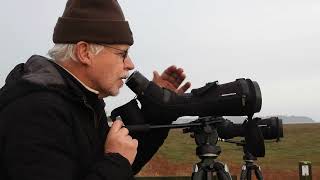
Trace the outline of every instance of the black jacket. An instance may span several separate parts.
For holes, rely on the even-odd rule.
[[[97,180],[117,180],[132,179],[134,174],[138,172],[151,158],[161,145],[168,134],[168,130],[159,130],[144,134],[135,135],[139,142],[138,153],[132,167],[127,159],[118,154],[104,154],[104,142],[109,129],[104,108],[105,104],[97,95],[87,90],[72,76],[62,68],[44,57],[38,56],[33,56],[26,62],[16,66],[7,77],[5,86],[0,90],[0,180],[7,180],[80,180],[84,179]]]

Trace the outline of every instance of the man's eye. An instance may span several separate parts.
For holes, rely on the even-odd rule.
[[[125,55],[125,53],[118,53],[116,54],[122,57],[126,56]]]
[[[127,53],[122,53],[118,54],[120,55],[124,58],[128,57],[127,56]]]

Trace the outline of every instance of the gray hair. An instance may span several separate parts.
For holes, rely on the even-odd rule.
[[[52,48],[48,51],[48,55],[55,61],[63,61],[67,59],[71,59],[75,61],[77,61],[74,54],[74,50],[75,44],[55,44],[53,48]],[[96,55],[97,54],[104,48],[102,45],[94,44],[89,44],[89,49],[92,53]]]

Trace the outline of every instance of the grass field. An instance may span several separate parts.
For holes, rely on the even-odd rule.
[[[280,142],[265,142],[266,148],[266,157],[258,159],[257,164],[260,165],[263,170],[264,174],[268,173],[283,174],[291,174],[290,177],[297,177],[298,173],[298,161],[312,161],[312,168],[315,179],[320,179],[320,152],[320,124],[291,124],[289,125],[284,125],[284,138],[282,138]],[[192,168],[192,164],[198,162],[199,160],[195,154],[196,145],[195,144],[194,139],[190,138],[190,134],[183,134],[181,130],[171,130],[170,134],[165,143],[153,159],[143,170],[139,175],[154,175],[165,176],[190,175]],[[243,163],[242,156],[242,148],[233,144],[219,142],[218,145],[222,147],[222,152],[218,158],[221,161],[227,164],[230,168],[232,173],[238,174]]]

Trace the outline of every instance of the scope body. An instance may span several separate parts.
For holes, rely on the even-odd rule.
[[[198,116],[202,117],[207,116],[249,116],[260,111],[262,102],[261,92],[258,83],[249,79],[238,79],[233,82],[219,85],[217,81],[208,83],[204,86],[200,88],[191,90],[191,93],[185,93],[181,95],[167,89],[160,87],[151,81],[150,81],[137,71],[130,76],[126,82],[126,84],[132,91],[136,93],[142,106],[142,110],[146,113],[155,116],[160,116],[171,117],[175,119],[182,116]]]

